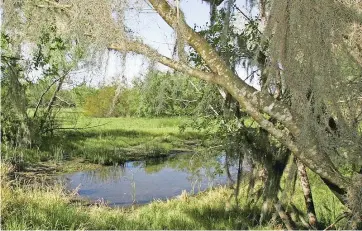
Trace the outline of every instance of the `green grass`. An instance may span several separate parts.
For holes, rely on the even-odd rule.
[[[233,191],[226,187],[220,187],[192,196],[184,193],[177,198],[164,201],[155,201],[147,205],[124,208],[110,208],[101,202],[91,205],[78,199],[75,192],[68,192],[59,184],[48,185],[41,183],[29,185],[20,185],[6,177],[10,166],[2,164],[1,169],[1,220],[3,229],[95,229],[175,229],[277,229],[283,229],[282,222],[278,219],[273,222],[266,222],[260,227],[258,223],[260,211],[260,203],[248,207],[245,189],[246,185],[242,184],[239,199],[239,206],[236,205],[232,196]],[[326,187],[320,184],[319,180],[312,173],[311,178],[318,219],[324,227],[333,222],[336,215],[344,209]],[[297,190],[292,199],[293,203],[300,209],[304,211],[304,204],[303,195],[298,184]],[[336,226],[340,228],[344,226]]]
[[[308,177],[310,181],[313,199],[315,206],[316,215],[320,224],[324,227],[328,226],[328,225],[333,223],[339,215],[340,215],[345,211],[345,207],[343,205],[335,196],[323,182],[320,177],[311,171],[308,171]],[[292,198],[293,204],[301,211],[305,211],[305,202],[300,181],[298,177],[296,187],[296,191]],[[342,221],[338,226],[343,224]]]
[[[20,185],[15,181],[11,181],[5,177],[9,167],[1,164],[1,221],[4,229],[279,229],[283,227],[279,219],[274,223],[266,223],[258,227],[258,218],[250,214],[260,214],[261,204],[254,204],[251,208],[247,206],[246,189],[242,186],[238,208],[233,200],[229,201],[232,190],[222,187],[194,196],[184,196],[179,199],[154,202],[144,206],[125,209],[110,208],[103,205],[87,206],[75,199],[74,195],[70,194],[59,184],[47,186],[42,183],[37,183],[30,185]],[[59,115],[62,120],[64,129],[74,127],[75,118],[77,131],[67,129],[56,131],[55,135],[56,139],[45,141],[43,146],[37,149],[9,149],[2,144],[2,157],[26,165],[27,171],[22,174],[29,178],[37,178],[61,172],[70,172],[99,167],[94,163],[107,164],[166,155],[173,152],[194,149],[207,144],[204,134],[190,129],[180,134],[179,125],[189,120],[185,118],[87,118],[73,111],[64,111]],[[334,222],[337,216],[343,212],[344,208],[327,187],[315,174],[309,172],[313,195],[316,206],[317,217],[324,227]],[[296,192],[291,199],[298,209],[305,212],[304,198],[298,181]]]
[[[96,163],[106,165],[110,165],[131,160],[139,160],[147,158],[165,156],[177,152],[186,152],[194,149],[203,144],[205,138],[203,134],[195,130],[190,129],[180,132],[179,126],[189,120],[188,118],[179,117],[159,118],[92,118],[83,116],[80,111],[72,110],[63,110],[58,113],[58,118],[61,122],[61,129],[55,131],[53,137],[45,137],[39,147],[31,149],[8,148],[3,145],[1,147],[4,159],[20,159],[25,163],[35,163],[42,162],[71,160],[80,158],[91,163]]]
[[[31,149],[12,148],[8,148],[3,145],[1,147],[4,159],[11,159],[18,163],[24,164],[55,161],[59,162],[76,159],[81,159],[86,162],[107,165],[111,165],[121,163],[132,160],[140,160],[149,158],[166,156],[172,153],[187,152],[197,149],[198,147],[209,146],[207,136],[210,135],[188,127],[181,132],[180,126],[191,122],[190,118],[182,117],[146,118],[95,118],[84,116],[81,110],[77,109],[63,109],[57,113],[57,119],[61,127],[53,132],[53,136],[48,136],[44,137],[39,146]],[[32,114],[31,108],[28,114]],[[252,123],[248,119],[247,123]]]
[[[60,185],[46,186],[40,184],[24,186],[11,186],[10,182],[4,179],[4,173],[2,173],[1,189],[1,199],[4,203],[1,204],[2,223],[4,229],[245,229],[254,224],[247,217],[249,211],[244,211],[238,208],[232,206],[226,207],[225,206],[232,191],[224,187],[202,193],[196,196],[191,196],[184,194],[179,198],[163,201],[156,201],[145,206],[129,208],[111,208],[101,205],[86,206],[80,202],[72,202],[74,198],[71,194],[65,192]],[[2,165],[2,172],[6,166]]]
[[[63,137],[58,140],[65,140],[59,146],[68,156],[84,158],[94,163],[109,164],[131,160],[135,160],[144,159],[149,157],[164,156],[174,152],[188,151],[195,147],[189,144],[201,143],[202,135],[196,131],[188,130],[181,133],[179,127],[187,118],[159,118],[155,119],[151,118],[90,118],[82,117],[77,124],[77,128],[83,128],[76,131],[69,130],[57,133]]]

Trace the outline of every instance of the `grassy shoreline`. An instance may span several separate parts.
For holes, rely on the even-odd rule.
[[[143,206],[126,208],[111,208],[99,203],[85,207],[83,202],[74,202],[75,193],[71,194],[65,192],[63,188],[59,186],[46,187],[38,185],[24,187],[16,186],[10,186],[9,181],[3,179],[1,185],[1,199],[7,203],[1,203],[2,224],[4,229],[236,229],[247,228],[246,223],[242,224],[238,218],[240,214],[234,209],[225,209],[225,201],[229,196],[231,191],[224,187],[202,193],[195,196],[190,196],[186,194],[178,198],[171,199],[166,201],[156,201]],[[2,179],[7,171],[2,171]],[[3,170],[7,167],[2,166]],[[209,203],[212,199],[213,203]]]
[[[182,194],[180,197],[164,201],[157,201],[141,206],[132,206],[128,208],[111,208],[101,203],[92,205],[77,197],[76,192],[68,192],[60,185],[49,185],[35,181],[27,185],[15,183],[9,176],[9,166],[2,165],[1,199],[6,202],[1,204],[2,224],[5,229],[167,229],[236,229],[247,228],[246,223],[240,221],[239,209],[233,208],[225,208],[225,204],[230,196],[232,190],[222,187],[195,195]],[[69,172],[92,169],[119,162],[164,156],[177,152],[186,152],[203,146],[204,138],[202,133],[188,129],[181,134],[178,126],[188,118],[159,118],[155,119],[133,118],[115,118],[99,119],[82,117],[77,126],[90,128],[77,131],[65,130],[55,134],[59,137],[58,142],[45,142],[46,147],[33,151],[21,150],[27,162],[25,167],[20,173],[25,179],[38,178]],[[107,125],[97,126],[107,121]]]
[[[8,162],[22,160],[23,169],[1,163],[1,222],[3,229],[282,229],[281,221],[277,219],[272,223],[266,223],[260,226],[257,217],[250,217],[250,213],[259,214],[261,206],[258,201],[250,207],[247,202],[246,186],[241,188],[237,207],[235,200],[231,197],[233,190],[225,187],[220,187],[192,196],[184,194],[177,198],[164,201],[157,201],[141,206],[132,206],[128,208],[111,208],[105,205],[101,201],[94,204],[79,200],[77,193],[65,190],[63,186],[55,184],[51,185],[35,180],[33,184],[21,184],[15,179],[10,177],[10,173],[16,171],[28,182],[32,179],[37,179],[64,173],[94,169],[108,164],[170,155],[170,153],[194,150],[208,145],[204,134],[190,129],[180,134],[178,126],[188,118],[169,118],[155,119],[133,118],[118,118],[96,119],[82,117],[78,124],[79,128],[92,124],[100,124],[105,121],[110,121],[107,126],[99,126],[77,131],[61,130],[55,134],[59,138],[57,142],[45,142],[43,147],[35,150],[14,149],[8,156]],[[330,191],[316,175],[310,172],[313,196],[317,206],[316,210],[319,221],[326,225],[331,224],[342,211],[343,207]],[[302,191],[298,181],[295,194],[291,199],[298,209],[303,210],[305,205]]]
[[[124,208],[114,207],[109,207],[101,201],[91,202],[79,198],[76,191],[69,191],[59,184],[47,184],[41,183],[26,185],[20,185],[8,178],[8,174],[11,170],[11,166],[1,164],[1,220],[3,229],[129,229],[221,229],[283,229],[282,223],[279,219],[259,225],[257,217],[250,217],[250,214],[260,214],[261,203],[257,202],[251,206],[248,203],[246,190],[247,186],[242,184],[237,205],[232,195],[233,190],[225,186],[221,186],[195,195],[184,193],[177,197],[163,201],[157,200],[145,205],[137,205]],[[316,211],[320,222],[325,225],[332,223],[343,210],[343,207],[325,187],[321,185],[316,175],[310,174],[313,188],[313,195],[317,206]],[[294,204],[300,209],[304,208],[303,194],[298,183],[296,193],[292,199]]]

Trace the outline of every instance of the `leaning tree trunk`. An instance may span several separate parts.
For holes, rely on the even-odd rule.
[[[309,221],[309,225],[314,228],[318,227],[317,226],[317,219],[313,200],[312,193],[305,165],[298,160],[296,158],[296,163],[298,167],[298,172],[301,182],[301,184],[304,196],[306,207]]]
[[[218,54],[204,38],[196,32],[182,19],[177,25],[183,33],[186,42],[197,51],[209,67],[212,72],[204,72],[182,63],[161,55],[154,49],[138,41],[122,41],[118,43],[111,44],[109,48],[120,51],[133,51],[154,58],[154,60],[184,73],[216,84],[224,88],[239,102],[241,107],[264,129],[278,140],[290,150],[304,164],[315,173],[318,174],[336,196],[340,199],[342,203],[346,204],[345,195],[350,184],[350,179],[343,176],[337,169],[327,154],[318,150],[315,141],[312,137],[308,140],[310,144],[308,147],[302,146],[297,142],[301,137],[301,130],[290,111],[290,108],[282,102],[275,99],[271,96],[260,92],[248,85],[237,76],[232,71]],[[148,0],[161,17],[173,28],[174,22],[178,20],[176,10],[172,8],[166,0]],[[274,125],[272,122],[265,118],[265,113],[284,125],[284,129]]]

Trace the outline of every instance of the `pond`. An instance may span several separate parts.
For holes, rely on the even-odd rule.
[[[188,154],[178,154],[166,158],[150,159],[152,160],[127,162],[121,166],[103,167],[96,170],[79,172],[65,176],[67,180],[67,187],[70,189],[78,189],[78,194],[94,201],[99,200],[105,201],[110,206],[127,206],[133,204],[145,204],[157,199],[164,200],[168,198],[172,198],[179,195],[185,190],[189,193],[194,194],[212,187],[222,185],[227,183],[227,178],[224,172],[224,159],[221,155],[211,156]],[[230,170],[236,172],[235,167]]]

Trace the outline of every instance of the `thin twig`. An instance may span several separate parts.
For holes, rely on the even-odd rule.
[[[93,126],[84,127],[78,128],[70,128],[72,127],[68,128],[64,127],[54,128],[46,130],[46,131],[55,130],[80,130],[92,128],[103,126],[108,124],[111,122],[108,122],[106,123]]]
[[[247,16],[236,4],[234,5],[237,10],[250,22],[254,21],[248,16]],[[261,35],[262,33],[258,28],[257,30]]]
[[[197,102],[199,100],[193,100],[179,99],[167,96],[165,97],[168,99],[178,101],[184,102],[191,103]]]
[[[235,4],[236,5],[234,5],[237,10],[246,18],[249,22],[253,20],[248,16]]]
[[[346,212],[345,212],[342,214],[338,217],[337,217],[336,221],[324,229],[324,231],[328,230],[332,228],[334,226],[340,221],[344,218],[348,217],[350,215]]]
[[[248,79],[257,72],[260,70],[258,69],[253,71],[244,79],[247,80]]]
[[[63,77],[58,77],[60,78],[55,79],[47,88],[42,94],[40,97],[40,98],[35,109],[33,116],[33,118],[35,118],[40,105],[42,101],[44,96],[56,82],[60,80]]]
[[[57,99],[66,104],[69,106],[75,105],[72,103],[70,103],[58,96],[56,96],[56,100]]]

